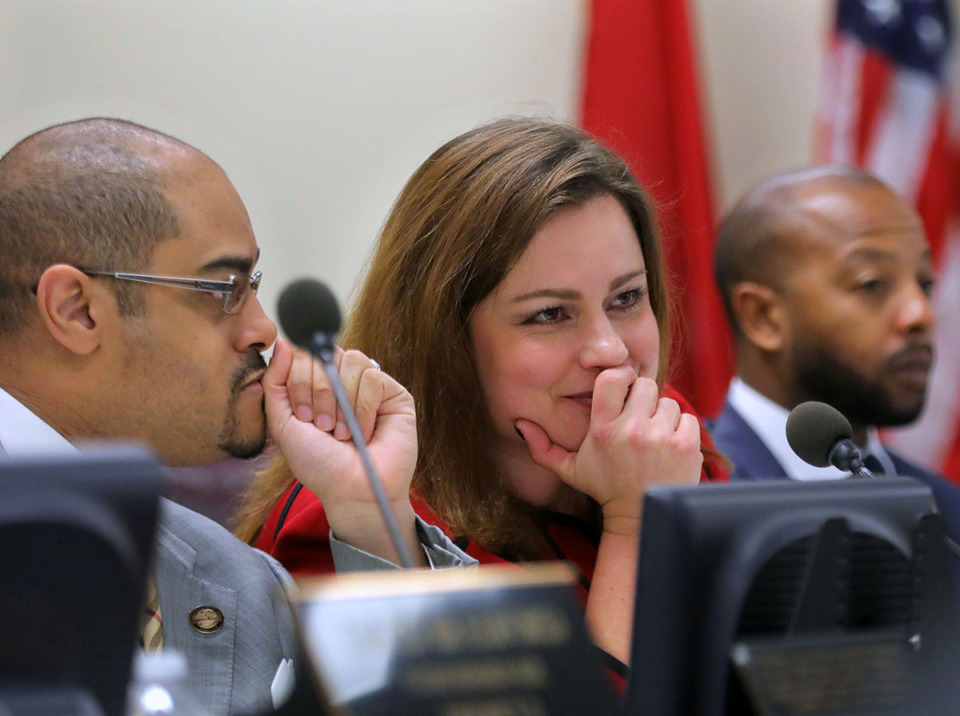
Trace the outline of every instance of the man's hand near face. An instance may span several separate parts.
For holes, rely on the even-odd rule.
[[[398,564],[400,559],[387,530],[363,466],[323,366],[310,355],[279,338],[263,381],[268,429],[286,459],[294,476],[320,499],[335,537],[351,546]],[[427,566],[420,544],[408,493],[417,458],[416,416],[413,398],[405,389],[360,352],[337,350],[336,361],[346,394],[353,407],[370,454],[411,555],[419,566]]]

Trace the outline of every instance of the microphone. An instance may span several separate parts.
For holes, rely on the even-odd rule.
[[[787,440],[794,452],[806,462],[817,467],[826,467],[831,465],[860,477],[876,477],[863,465],[859,449],[851,441],[852,431],[850,423],[840,412],[828,404],[816,401],[809,401],[796,406],[789,414],[786,427]],[[960,560],[960,546],[944,532],[943,538],[951,554]]]
[[[310,279],[300,279],[288,285],[281,295],[278,302],[278,315],[281,326],[291,342],[306,349],[326,363],[334,358],[335,338],[341,327],[341,315],[337,301],[330,289],[324,283]]]
[[[401,536],[395,516],[390,508],[382,484],[370,458],[358,421],[346,394],[334,362],[336,334],[340,331],[341,315],[335,296],[326,285],[313,279],[300,279],[288,285],[281,294],[278,304],[278,317],[284,332],[294,344],[306,349],[323,364],[354,443],[358,451],[385,524],[403,567],[412,569],[415,565]],[[298,484],[297,491],[303,486]]]
[[[875,477],[864,465],[860,451],[852,441],[852,428],[846,417],[833,407],[825,403],[814,401],[808,401],[796,406],[789,414],[786,426],[786,434],[789,445],[798,456],[811,465],[818,467],[827,467],[831,465],[860,477]]]

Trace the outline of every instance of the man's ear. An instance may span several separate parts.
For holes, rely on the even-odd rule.
[[[91,278],[75,267],[64,264],[55,264],[45,270],[37,285],[37,304],[45,326],[52,337],[69,350],[80,355],[87,355],[97,348],[101,339],[102,326],[99,321],[104,294],[102,289],[98,289]]]
[[[759,349],[771,352],[780,350],[783,346],[789,328],[787,316],[779,294],[773,287],[751,282],[742,282],[735,286],[731,295],[731,303],[739,324],[740,331],[747,340]]]

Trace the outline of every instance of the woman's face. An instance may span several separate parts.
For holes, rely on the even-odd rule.
[[[633,366],[638,376],[657,377],[660,338],[657,323],[649,301],[644,259],[637,235],[627,214],[616,199],[607,195],[593,199],[581,207],[564,207],[553,214],[541,225],[519,260],[494,291],[478,304],[469,319],[481,386],[495,426],[498,450],[527,452],[514,424],[520,417],[540,425],[554,443],[575,452],[588,432],[594,380],[602,370],[623,365]]]

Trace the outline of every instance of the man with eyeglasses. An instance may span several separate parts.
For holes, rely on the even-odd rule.
[[[90,119],[55,126],[25,138],[0,159],[0,370],[0,451],[14,455],[75,450],[74,444],[93,439],[130,439],[148,444],[169,466],[202,465],[230,456],[247,459],[263,451],[268,429],[302,482],[325,502],[332,530],[338,569],[383,567],[398,561],[354,448],[336,429],[336,406],[324,374],[309,357],[281,339],[257,299],[259,250],[244,204],[220,167],[199,151],[167,135],[122,120]],[[292,658],[295,650],[288,606],[280,588],[290,577],[269,557],[244,545],[213,522],[165,499],[157,539],[152,596],[159,605],[159,621],[150,638],[188,656],[191,687],[211,713],[253,712],[271,707],[270,685],[282,660]],[[472,561],[436,530],[416,520],[407,495],[416,457],[415,415],[411,395],[360,353],[353,351],[340,355],[340,368],[362,424],[372,433],[371,450],[409,549],[422,565],[453,566]],[[220,635],[189,628],[190,612],[201,605],[212,606],[213,622],[232,625]],[[276,342],[269,368],[260,355]],[[356,400],[360,394],[377,396],[371,403]]]

